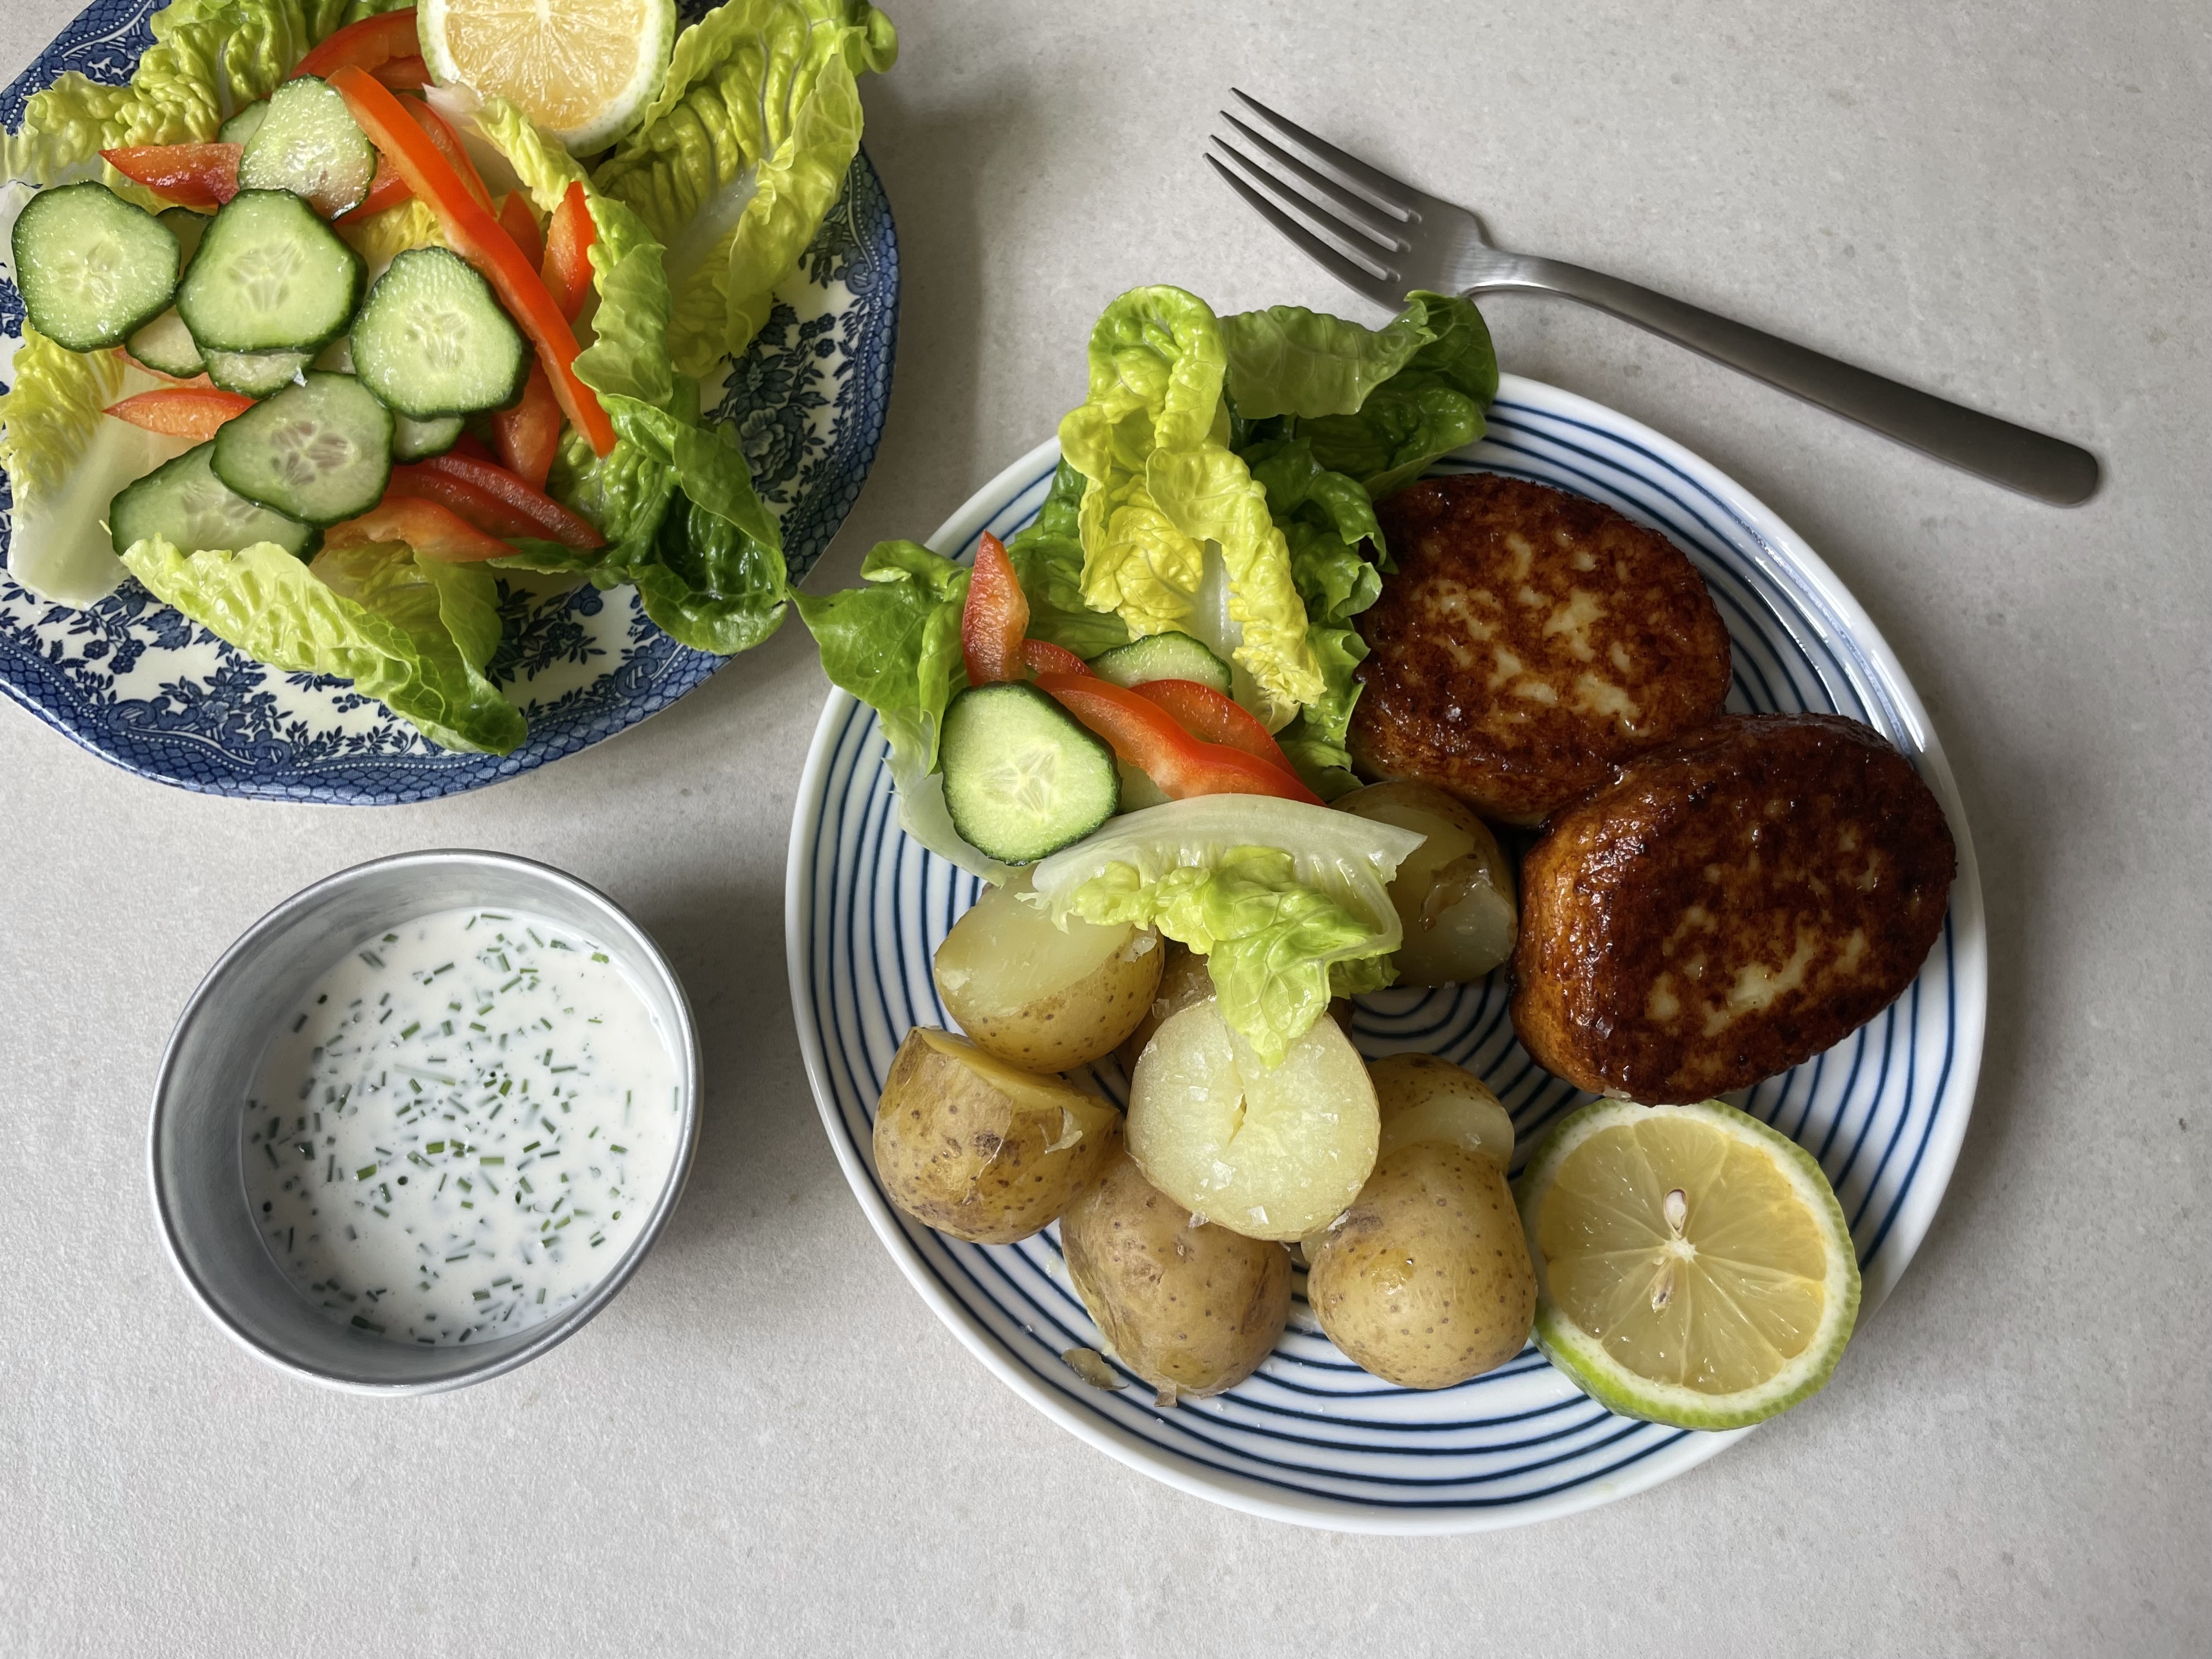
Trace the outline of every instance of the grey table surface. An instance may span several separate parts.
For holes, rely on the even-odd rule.
[[[1803,534],[1867,606],[1924,697],[1957,768],[1987,890],[1992,954],[1988,1051],[1966,1146],[1933,1232],[1826,1393],[1684,1478],[1595,1512],[1506,1534],[1415,1541],[1311,1534],[1240,1516],[1158,1486],[1070,1438],[990,1378],[915,1296],[848,1196],[804,1080],[782,966],[783,854],[801,759],[827,687],[795,624],[646,726],[495,790],[405,809],[318,810],[213,800],[136,781],[0,706],[0,809],[11,880],[1,940],[0,1650],[10,1653],[2202,1653],[2212,1645],[2212,1232],[2208,1232],[2212,671],[2212,13],[2199,0],[1778,6],[1127,0],[1095,8],[907,0],[899,68],[866,89],[869,148],[898,216],[906,277],[895,399],[872,479],[811,586],[848,583],[874,539],[927,533],[1080,397],[1082,340],[1104,301],[1139,281],[1181,282],[1227,309],[1290,301],[1367,315],[1235,204],[1199,156],[1232,82],[1486,215],[1501,239],[1644,282],[2094,447],[2109,471],[2096,500],[2066,512],[2000,493],[1604,319],[1528,300],[1488,305],[1504,364],[1647,421],[1733,474]],[[697,1172],[673,1227],[632,1287],[583,1335],[516,1376],[449,1397],[380,1403],[321,1393],[255,1364],[194,1310],[163,1258],[149,1218],[142,1150],[151,1078],[174,1012],[222,946],[273,902],[326,872],[386,852],[454,843],[507,849],[565,866],[629,903],[667,945],[698,1006],[709,1079]],[[0,6],[0,76],[13,76],[74,10],[73,0]]]

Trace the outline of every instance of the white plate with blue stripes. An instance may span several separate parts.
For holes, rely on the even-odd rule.
[[[790,845],[787,921],[793,1003],[810,1079],[836,1156],[873,1228],[930,1306],[998,1378],[1083,1441],[1171,1486],[1234,1508],[1308,1526],[1376,1533],[1451,1533],[1504,1527],[1572,1512],[1644,1490],[1705,1460],[1747,1431],[1694,1433],[1619,1418],[1588,1400],[1530,1347],[1507,1366],[1449,1390],[1401,1390],[1352,1366],[1318,1330],[1300,1294],[1279,1346],[1252,1377],[1219,1397],[1161,1409],[1141,1384],[1110,1393],[1085,1384],[1059,1356],[1101,1340],[1067,1281],[1055,1228],[1014,1247],[976,1247],[935,1234],[891,1207],[872,1167],[872,1111],[895,1050],[913,1024],[952,1024],[931,981],[932,953],[979,890],[975,882],[899,831],[884,744],[871,710],[839,691],[824,709],[807,763]],[[1957,789],[1922,704],[1866,614],[1802,540],[1741,488],[1672,441],[1602,406],[1540,384],[1506,375],[1483,441],[1436,469],[1504,471],[1595,498],[1667,533],[1701,569],[1732,636],[1732,711],[1837,711],[1873,725],[1911,758],[1949,815],[1960,860],[1945,929],[1918,978],[1893,1007],[1824,1055],[1732,1098],[1814,1152],[1838,1191],[1862,1262],[1864,1320],[1893,1287],[1932,1222],[1961,1144],[1975,1090],[1986,1016],[1986,948],[1979,881]],[[1558,1117],[1589,1097],[1539,1069],[1513,1038],[1503,972],[1480,985],[1382,993],[1359,1000],[1353,1030],[1364,1053],[1438,1052],[1483,1075],[1515,1116],[1520,1161]],[[1049,441],[1000,475],[932,538],[939,553],[969,557],[983,530],[1008,538],[1039,509],[1058,456]],[[1848,1356],[1829,1386],[1830,1407],[1854,1391]],[[1122,1100],[1125,1083],[1109,1059],[1099,1080]]]

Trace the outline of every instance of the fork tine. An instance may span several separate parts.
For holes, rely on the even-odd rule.
[[[1248,143],[1307,187],[1302,194],[1314,198],[1336,217],[1394,252],[1405,252],[1411,245],[1406,222],[1372,207],[1364,197],[1357,195],[1287,151],[1230,112],[1221,112],[1223,118],[1244,136]],[[1252,164],[1235,150],[1229,151],[1249,167]],[[1214,140],[1229,149],[1224,140]]]
[[[1274,128],[1293,141],[1338,175],[1342,183],[1359,191],[1378,206],[1407,216],[1417,212],[1423,192],[1329,143],[1233,86],[1232,94]]]
[[[1276,229],[1334,278],[1378,304],[1391,309],[1401,302],[1389,274],[1373,270],[1345,256],[1259,193],[1210,154],[1204,158],[1222,179]]]
[[[1384,278],[1395,280],[1397,273],[1392,259],[1399,249],[1378,247],[1283,180],[1277,178],[1218,136],[1211,139],[1223,159],[1233,164],[1237,172],[1325,241],[1357,263],[1370,268]]]

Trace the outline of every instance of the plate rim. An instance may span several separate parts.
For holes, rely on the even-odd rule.
[[[1707,1462],[1753,1429],[1686,1434],[1619,1473],[1507,1505],[1407,1510],[1282,1491],[1225,1471],[1200,1468],[1115,1425],[1077,1414],[1011,1360],[969,1310],[944,1289],[911,1243],[841,1123],[814,1010],[807,919],[813,895],[811,852],[819,831],[826,775],[835,759],[838,731],[859,700],[833,685],[808,746],[787,848],[785,945],[794,1025],[817,1112],[844,1178],[883,1246],[926,1304],[988,1370],[1030,1405],[1085,1443],[1170,1487],[1239,1511],[1310,1528],[1375,1535],[1449,1535],[1500,1530],[1582,1512],[1645,1491]],[[1516,374],[1501,374],[1498,396],[1639,443],[1725,506],[1820,599],[1870,667],[1921,746],[1916,759],[1947,811],[1959,862],[1951,892],[1957,1047],[1952,1095],[1964,1103],[1931,1127],[1918,1175],[1863,1274],[1861,1328],[1917,1254],[1947,1193],[1975,1105],[1985,1038],[1988,994],[1986,921],[1976,856],[1955,779],[1926,708],[1880,629],[1823,559],[1759,498],[1678,442],[1593,399]],[[925,544],[941,553],[963,546],[1013,493],[1058,453],[1054,436],[1004,467],[951,514]]]

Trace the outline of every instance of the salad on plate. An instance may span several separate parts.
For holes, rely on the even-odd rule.
[[[762,329],[772,295],[835,203],[862,131],[857,77],[891,67],[896,35],[866,0],[732,0],[678,33],[673,0],[564,0],[520,10],[481,0],[434,0],[416,10],[367,0],[178,0],[151,19],[154,42],[123,86],[66,75],[28,100],[20,129],[0,138],[8,252],[26,320],[0,409],[0,459],[13,493],[8,574],[44,600],[88,606],[128,579],[267,665],[348,679],[444,748],[507,754],[524,740],[526,718],[483,672],[501,639],[498,585],[635,586],[650,621],[683,644],[726,655],[759,642],[781,623],[787,598],[781,532],[731,435],[702,420],[700,381]]]

